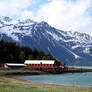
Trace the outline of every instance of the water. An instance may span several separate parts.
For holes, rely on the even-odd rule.
[[[26,76],[17,76],[17,78],[27,79],[28,80],[32,82],[36,82],[40,83],[51,84],[66,85],[77,86],[85,86],[92,87],[92,72],[88,72],[86,73],[73,73],[63,74],[49,75],[40,75]]]
[[[81,69],[79,68],[84,69],[92,69],[92,66],[69,66],[67,67],[74,68],[78,68]]]

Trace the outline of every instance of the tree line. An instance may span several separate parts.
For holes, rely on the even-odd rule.
[[[32,50],[31,48],[23,46],[19,46],[15,44],[17,43],[6,42],[2,40],[0,42],[0,62],[7,63],[24,63],[25,60],[56,60],[56,64],[58,65],[61,63],[59,61],[54,58],[51,54],[45,54],[44,52],[40,51],[39,51],[36,49]]]

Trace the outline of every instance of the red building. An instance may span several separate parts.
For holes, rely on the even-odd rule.
[[[60,67],[63,68],[66,66],[64,63],[60,63]]]
[[[39,67],[42,68],[51,68],[55,67],[55,61],[53,60],[25,60],[24,65],[25,63],[26,67],[39,68]]]

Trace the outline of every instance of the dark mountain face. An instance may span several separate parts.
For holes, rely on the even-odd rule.
[[[50,53],[57,59],[62,62],[66,63],[68,65],[92,65],[92,39],[89,35],[82,33],[77,32],[65,31],[59,30],[52,27],[45,22],[35,22],[29,19],[25,20],[22,20],[14,21],[8,17],[7,18],[3,17],[1,17],[0,20],[0,38],[10,42],[15,42],[19,45],[27,46],[32,48],[32,49],[36,48],[40,50],[45,52],[46,53]]]

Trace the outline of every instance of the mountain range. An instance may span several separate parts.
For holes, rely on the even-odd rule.
[[[70,65],[83,66],[91,66],[92,64],[92,37],[90,35],[83,33],[69,31],[65,31],[57,29],[51,26],[46,22],[43,21],[39,22],[34,21],[30,19],[14,20],[9,17],[3,17],[5,16],[1,17],[0,18],[0,39],[2,39],[9,42],[16,42],[17,45],[23,46],[27,46],[33,49],[37,48],[38,50],[43,51],[48,54],[49,53],[58,60],[65,63],[66,64],[72,66]]]

